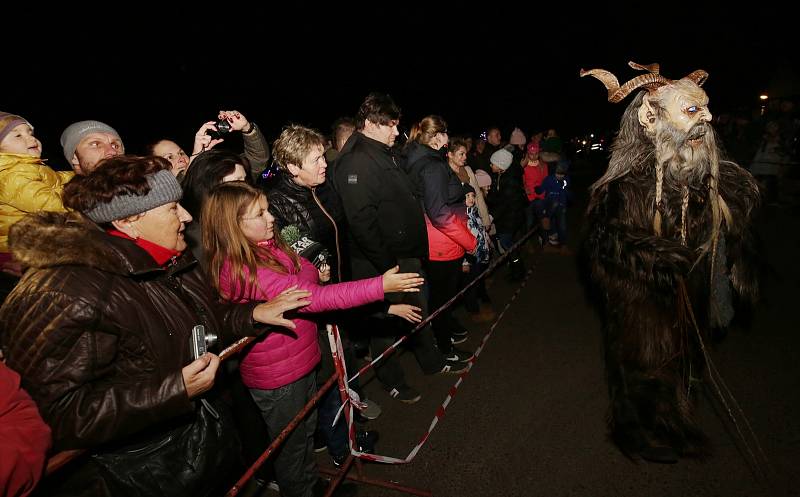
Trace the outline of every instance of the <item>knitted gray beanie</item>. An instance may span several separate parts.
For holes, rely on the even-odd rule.
[[[149,210],[171,202],[178,202],[182,196],[182,189],[173,174],[168,170],[162,170],[146,176],[151,191],[144,195],[133,195],[129,194],[114,196],[110,202],[99,204],[83,213],[96,223],[104,223],[129,217]]]
[[[74,123],[67,127],[63,132],[60,139],[60,143],[63,149],[64,155],[69,165],[74,155],[75,150],[82,139],[88,134],[93,132],[108,133],[115,135],[121,140],[117,131],[108,125],[98,121],[88,120]]]

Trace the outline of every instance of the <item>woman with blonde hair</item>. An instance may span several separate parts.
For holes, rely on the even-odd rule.
[[[268,201],[263,192],[242,182],[228,182],[214,188],[203,206],[202,229],[207,268],[213,284],[225,300],[236,302],[270,299],[289,287],[294,286],[312,292],[312,303],[300,312],[287,329],[277,329],[255,344],[241,361],[240,370],[244,382],[261,411],[271,436],[276,436],[316,392],[315,368],[320,359],[320,350],[317,339],[317,325],[307,314],[350,308],[382,300],[387,292],[416,292],[423,281],[416,273],[398,273],[397,266],[378,277],[324,286],[320,285],[321,272],[308,261],[300,257],[275,233],[274,218],[268,210]],[[283,496],[308,496],[318,478],[313,457],[313,437],[316,426],[316,412],[312,412],[286,440],[274,463],[277,479]]]

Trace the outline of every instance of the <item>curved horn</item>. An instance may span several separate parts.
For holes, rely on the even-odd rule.
[[[611,72],[601,69],[597,69],[585,70],[581,69],[580,73],[580,77],[588,76],[592,76],[601,81],[608,91],[608,97],[610,101],[612,96],[620,87],[618,80]]]
[[[630,60],[628,64],[631,68],[638,70],[648,71],[655,74],[660,74],[660,65],[657,63],[646,65],[642,65],[634,62]]]
[[[684,79],[688,79],[694,82],[701,87],[708,77],[708,73],[703,70],[697,70],[682,78]]]
[[[609,102],[618,103],[627,96],[634,90],[641,87],[646,87],[651,90],[671,83],[671,81],[658,74],[651,73],[641,75],[627,82],[612,94],[609,95]]]

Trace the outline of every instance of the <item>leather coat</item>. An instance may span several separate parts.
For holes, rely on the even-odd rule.
[[[240,305],[219,304],[191,252],[185,252],[165,267],[159,267],[149,254],[130,241],[109,235],[78,214],[42,213],[24,218],[12,227],[9,243],[16,259],[30,267],[0,310],[0,341],[9,365],[22,375],[22,386],[30,393],[53,432],[54,451],[87,448],[90,454],[81,467],[62,470],[75,472],[66,485],[88,495],[206,495],[212,485],[236,457],[236,434],[223,411],[219,419],[209,418],[187,394],[181,369],[192,361],[191,332],[193,325],[202,324],[224,342],[233,340],[232,332],[243,335],[257,335],[251,316],[256,303]],[[50,489],[48,494],[59,494],[59,489]],[[138,472],[134,477],[119,473]]]

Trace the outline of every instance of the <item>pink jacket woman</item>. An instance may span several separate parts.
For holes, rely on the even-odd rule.
[[[269,390],[278,388],[295,381],[309,373],[321,358],[317,338],[317,324],[309,319],[298,317],[293,319],[295,330],[281,329],[273,331],[253,346],[241,362],[240,369],[244,384],[249,388]],[[255,294],[255,300],[270,300],[292,285],[312,293],[312,304],[298,310],[300,314],[323,312],[354,307],[384,299],[382,276],[361,280],[324,286],[320,286],[318,269],[305,259],[300,259],[301,267],[299,271],[295,269],[289,257],[277,247],[273,238],[258,245],[268,248],[271,255],[283,265],[288,273],[282,274],[267,268],[259,268],[257,274],[258,289]],[[224,295],[241,295],[230,276],[230,268],[226,262],[220,273],[220,289]],[[249,287],[243,294],[250,295]]]

